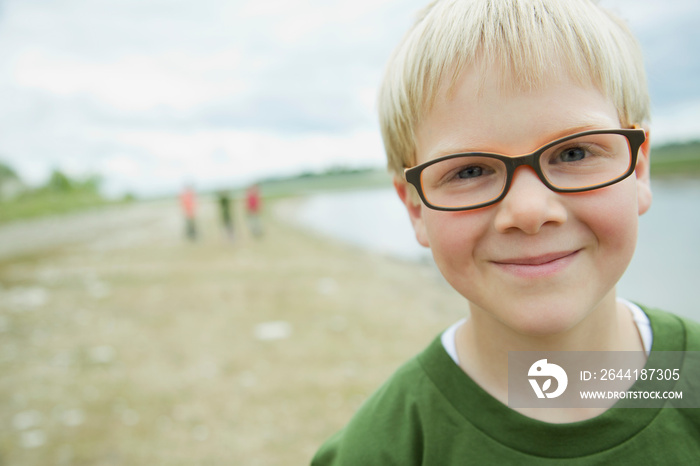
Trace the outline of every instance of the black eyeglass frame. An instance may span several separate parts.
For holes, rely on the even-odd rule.
[[[629,129],[613,129],[584,131],[558,139],[541,147],[532,153],[514,157],[492,153],[470,152],[446,155],[404,170],[404,177],[406,181],[415,187],[423,203],[431,209],[443,211],[466,211],[485,207],[500,202],[508,193],[516,169],[524,165],[531,166],[541,181],[551,190],[558,193],[575,193],[596,190],[616,183],[628,177],[635,171],[636,167],[638,152],[646,138],[645,129],[636,127]],[[629,168],[623,175],[601,184],[579,188],[561,188],[549,183],[540,166],[540,158],[542,154],[552,147],[572,139],[584,136],[597,134],[618,134],[626,137],[629,144],[631,158]],[[483,203],[470,206],[454,207],[437,206],[429,202],[424,195],[421,180],[422,171],[432,165],[450,159],[465,156],[473,156],[493,158],[502,162],[507,170],[505,183],[501,193],[498,197]]]

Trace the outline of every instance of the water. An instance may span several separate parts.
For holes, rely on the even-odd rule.
[[[413,260],[426,260],[431,259],[430,251],[417,243],[407,212],[393,189],[381,189],[314,195],[308,198],[295,213],[295,221],[316,231],[378,253]]]
[[[700,307],[696,303],[700,280],[700,180],[655,180],[653,187],[654,198],[651,209],[641,217],[637,249],[630,266],[618,285],[618,295],[649,306],[658,307],[700,321]],[[316,195],[309,198],[295,212],[295,220],[319,232],[372,251],[411,260],[431,261],[430,252],[416,242],[407,213],[393,189],[374,190]]]
[[[700,305],[698,305],[698,291],[700,287],[700,180],[688,180],[668,181],[653,182],[653,200],[651,209],[640,218],[639,238],[634,258],[618,286],[618,294],[651,306],[655,306],[700,321]]]

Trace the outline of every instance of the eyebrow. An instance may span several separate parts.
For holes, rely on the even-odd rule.
[[[552,134],[548,140],[548,141],[538,146],[538,148],[556,140],[575,134],[582,132],[594,130],[621,129],[608,126],[603,127],[599,124],[586,124],[584,125],[572,127],[566,129]]]
[[[552,142],[577,133],[593,130],[620,129],[612,126],[603,126],[599,124],[582,124],[582,125],[571,127],[552,133],[548,134],[547,138],[541,143],[531,150],[520,154],[510,154],[492,150],[469,149],[467,150],[460,149],[456,150],[443,150],[441,149],[436,152],[429,154],[430,160],[450,155],[464,153],[483,153],[501,155],[512,157],[528,154]]]

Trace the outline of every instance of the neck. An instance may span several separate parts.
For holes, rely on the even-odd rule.
[[[624,305],[616,302],[614,289],[586,317],[571,328],[558,333],[545,335],[530,335],[517,332],[496,319],[492,315],[481,310],[473,311],[469,319],[457,330],[456,343],[461,367],[473,380],[493,396],[507,404],[508,358],[508,351],[643,351],[640,337],[630,312]]]

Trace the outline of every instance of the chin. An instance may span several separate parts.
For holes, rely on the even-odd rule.
[[[536,337],[546,337],[560,335],[569,331],[582,321],[586,317],[582,313],[574,310],[569,310],[562,312],[561,306],[554,309],[547,309],[542,307],[536,310],[532,310],[511,314],[505,319],[500,321],[517,333],[525,336]]]

